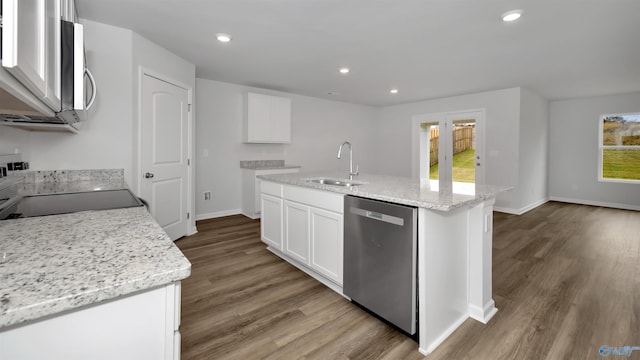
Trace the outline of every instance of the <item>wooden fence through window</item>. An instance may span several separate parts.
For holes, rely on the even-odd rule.
[[[475,141],[475,126],[470,126],[455,126],[453,132],[453,153],[454,155],[469,149],[473,149]],[[432,127],[430,130],[430,167],[438,163],[439,137],[440,129],[436,127]]]

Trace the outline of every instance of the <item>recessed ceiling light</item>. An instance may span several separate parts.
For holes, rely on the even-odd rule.
[[[221,42],[226,43],[230,42],[232,38],[231,37],[230,35],[222,33],[217,33],[216,36],[217,40]]]
[[[345,67],[341,68],[340,67],[339,71],[341,74],[345,74],[349,73],[350,69]]]
[[[390,90],[391,95],[392,94],[396,94],[398,93],[398,89],[394,89],[396,88]]]
[[[501,15],[502,20],[506,22],[509,22],[514,21],[518,19],[522,16],[523,10],[517,9],[518,10],[514,10],[506,12]]]

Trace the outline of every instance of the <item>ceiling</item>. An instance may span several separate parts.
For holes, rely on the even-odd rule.
[[[360,104],[382,106],[518,86],[526,87],[551,100],[640,91],[640,0],[298,0],[76,0],[79,17],[130,29],[168,49],[196,65],[197,77]],[[524,9],[523,18],[513,23],[502,22],[499,15],[513,9]],[[232,42],[225,44],[217,42],[214,34],[223,32],[233,36]],[[341,75],[338,70],[344,66],[351,68],[349,74]],[[400,91],[396,94],[388,92],[394,87]]]

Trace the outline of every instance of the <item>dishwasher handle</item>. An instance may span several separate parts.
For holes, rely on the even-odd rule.
[[[384,222],[400,226],[404,226],[404,219],[399,217],[394,216],[380,213],[362,209],[354,207],[350,207],[350,213],[375,220]]]

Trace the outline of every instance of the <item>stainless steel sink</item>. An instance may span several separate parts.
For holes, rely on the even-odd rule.
[[[315,179],[308,179],[305,181],[326,185],[340,186],[347,187],[363,185],[363,183],[355,181],[347,180],[343,180],[324,178],[317,178]]]

